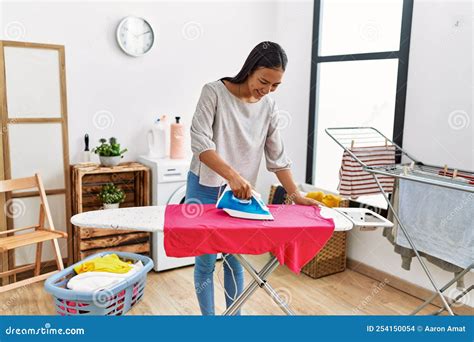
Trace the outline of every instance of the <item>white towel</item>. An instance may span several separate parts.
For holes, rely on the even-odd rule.
[[[83,292],[92,292],[112,287],[132,276],[138,272],[144,267],[141,261],[138,261],[136,264],[132,265],[132,268],[129,272],[122,274],[106,272],[88,272],[82,273],[71,278],[67,284],[67,287],[72,290]]]
[[[465,268],[474,262],[474,233],[473,229],[474,207],[474,194],[438,186],[415,182],[401,179],[399,183],[399,215],[402,223],[404,223],[417,249],[422,252],[460,267]],[[398,231],[396,242],[403,247],[411,248],[404,234]]]

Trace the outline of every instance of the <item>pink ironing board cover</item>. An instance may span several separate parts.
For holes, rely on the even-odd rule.
[[[333,234],[334,228],[334,220],[321,217],[319,208],[312,206],[290,205],[269,205],[274,221],[263,221],[235,218],[230,216],[222,210],[215,208],[215,204],[182,204],[180,205],[168,205],[165,212],[164,233],[164,245],[167,256],[174,257],[185,257],[219,253],[240,254],[250,254],[254,255],[270,252],[277,258],[280,264],[284,264],[295,273],[299,273],[302,267],[312,259],[324,246]]]

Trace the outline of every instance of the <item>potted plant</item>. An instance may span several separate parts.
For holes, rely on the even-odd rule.
[[[118,165],[120,161],[127,149],[121,150],[120,145],[115,137],[111,137],[108,144],[106,139],[102,138],[98,141],[102,144],[94,148],[93,152],[99,155],[101,165],[106,166],[114,166]]]
[[[110,209],[119,208],[119,204],[123,202],[125,198],[125,195],[123,191],[112,183],[104,184],[98,196],[98,197],[102,202],[104,206],[104,209]]]

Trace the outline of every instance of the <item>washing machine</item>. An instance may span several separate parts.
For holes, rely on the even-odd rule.
[[[189,169],[190,159],[150,158],[146,156],[140,156],[138,160],[143,164],[149,167],[151,171],[151,181],[152,205],[183,204],[185,199],[187,174]],[[152,258],[154,262],[154,271],[161,271],[194,264],[194,257],[176,258],[166,256],[164,248],[164,235],[162,231],[152,233]]]

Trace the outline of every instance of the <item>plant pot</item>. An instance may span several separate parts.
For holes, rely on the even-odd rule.
[[[111,157],[103,156],[99,156],[100,162],[102,166],[115,166],[119,164],[122,158],[121,156],[115,156]]]
[[[105,203],[103,205],[105,210],[106,209],[115,209],[119,208],[120,203],[115,203],[107,204],[109,203]]]

